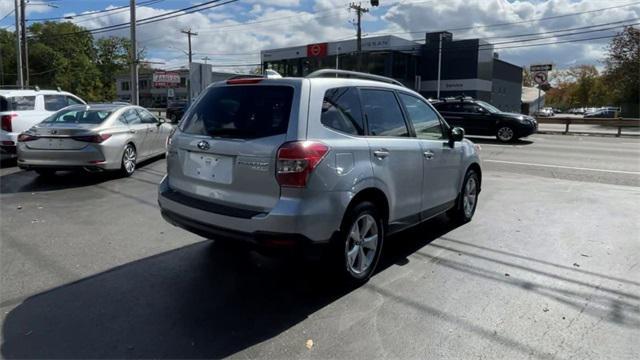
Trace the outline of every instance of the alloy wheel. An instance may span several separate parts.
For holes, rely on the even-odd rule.
[[[134,148],[130,145],[125,148],[125,149],[123,157],[123,165],[125,170],[128,174],[132,174],[134,172],[136,165],[136,153]]]
[[[356,276],[360,276],[367,273],[374,261],[379,241],[379,231],[377,223],[373,216],[369,214],[363,214],[352,224],[345,247],[346,263],[349,271]]]
[[[475,177],[471,176],[473,177],[469,177],[465,186],[463,197],[463,209],[466,217],[471,218],[475,209],[475,204],[476,206],[478,192],[477,191],[477,183]]]
[[[506,142],[513,140],[514,134],[513,130],[509,127],[504,126],[506,127],[503,127],[499,128],[497,133],[499,140]]]

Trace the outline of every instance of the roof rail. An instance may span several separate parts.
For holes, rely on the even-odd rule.
[[[356,78],[376,81],[388,83],[400,86],[405,87],[402,83],[394,79],[387,77],[365,73],[352,71],[333,69],[322,69],[313,72],[307,75],[306,78],[336,77]]]

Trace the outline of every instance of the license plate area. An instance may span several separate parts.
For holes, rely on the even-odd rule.
[[[189,152],[185,161],[183,171],[185,175],[193,178],[224,184],[232,184],[233,157],[211,154],[195,152]]]

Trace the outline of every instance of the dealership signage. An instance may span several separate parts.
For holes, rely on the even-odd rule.
[[[328,43],[319,43],[315,44],[311,44],[307,45],[307,57],[322,57],[327,56],[328,48]]]
[[[153,80],[153,87],[161,88],[166,87],[177,87],[180,83],[180,77],[179,73],[175,72],[156,71],[153,74],[152,82]]]

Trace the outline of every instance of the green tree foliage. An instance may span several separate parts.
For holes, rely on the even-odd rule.
[[[611,95],[616,103],[628,105],[632,108],[632,112],[637,116],[640,111],[640,29],[629,26],[616,36],[609,45],[607,57],[605,61],[605,72],[604,76],[607,82],[610,86]]]
[[[627,27],[611,41],[606,59],[604,60],[605,68],[602,74],[592,65],[579,65],[566,70],[554,72],[553,88],[546,93],[546,103],[550,106],[563,108],[582,107],[614,106],[621,107],[624,116],[637,116],[640,111],[640,30],[632,27]]]
[[[60,88],[78,95],[87,101],[109,101],[115,99],[115,74],[124,71],[128,68],[127,56],[130,43],[128,39],[115,37],[95,39],[81,27],[69,22],[46,22],[32,24],[29,29],[29,85],[37,85],[43,88]],[[0,49],[2,56],[2,84],[13,85],[17,82],[15,52],[15,33],[0,29]]]

